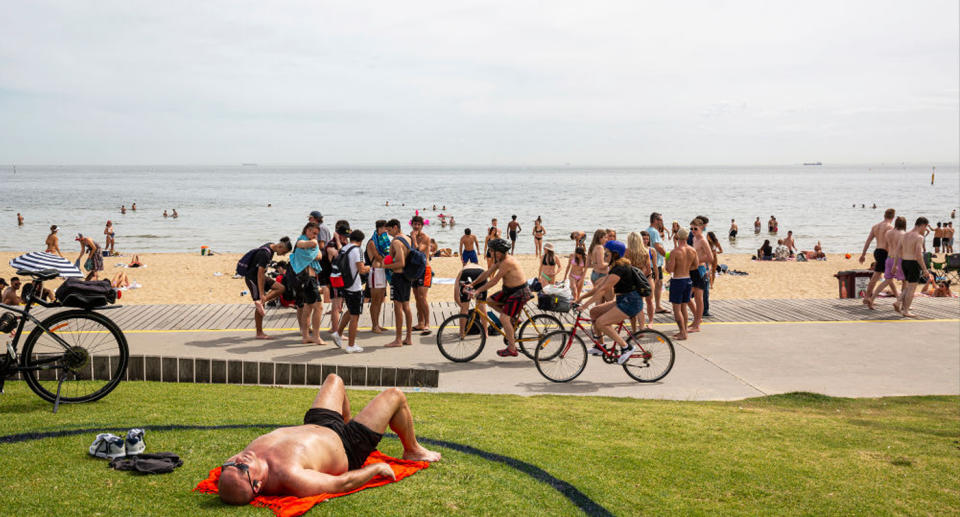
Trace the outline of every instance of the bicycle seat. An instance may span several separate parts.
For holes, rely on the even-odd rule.
[[[38,271],[25,270],[21,269],[22,270],[18,270],[16,274],[20,276],[30,276],[42,281],[50,280],[59,276],[60,272],[55,269],[46,269]]]
[[[62,306],[90,309],[109,305],[107,297],[100,295],[69,294],[64,300],[60,302]]]

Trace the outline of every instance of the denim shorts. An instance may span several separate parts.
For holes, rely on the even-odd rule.
[[[632,291],[628,293],[616,295],[616,307],[627,316],[631,318],[641,312],[643,308],[643,299],[637,291]]]

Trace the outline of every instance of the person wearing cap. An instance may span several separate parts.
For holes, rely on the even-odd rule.
[[[320,264],[329,272],[332,271],[334,261],[338,255],[341,248],[349,242],[349,238],[351,231],[349,223],[345,220],[338,220],[335,226],[335,234],[326,245],[324,249],[326,261]],[[330,330],[331,336],[338,348],[342,346],[342,340],[338,330],[339,326],[343,299],[341,289],[331,285],[329,274],[325,276],[327,280],[325,287],[328,292],[331,305],[331,323]]]
[[[308,222],[313,222],[317,224],[319,228],[319,231],[317,239],[321,248],[325,247],[326,243],[330,242],[332,235],[328,227],[323,224],[323,218],[322,213],[316,210],[309,213]]]
[[[634,351],[634,345],[626,343],[613,326],[624,320],[633,318],[643,311],[643,299],[637,290],[639,286],[635,285],[631,262],[626,256],[627,249],[625,243],[615,240],[608,240],[603,246],[609,272],[589,292],[581,294],[575,301],[581,303],[588,300],[601,302],[589,311],[593,324],[593,334],[598,335],[603,334],[614,340],[622,348],[618,363],[623,364],[629,359]],[[596,346],[589,350],[590,355],[603,355],[603,351]],[[611,293],[615,295],[614,301],[602,302]]]
[[[82,234],[78,233],[75,238],[75,241],[79,242],[81,246],[81,251],[75,262],[78,266],[85,252],[89,255],[83,266],[88,272],[85,280],[98,280],[98,273],[104,269],[100,246],[90,237],[86,237]]]
[[[537,277],[542,286],[546,286],[557,282],[557,274],[560,270],[561,266],[559,258],[556,256],[554,247],[552,243],[548,242],[543,245],[543,253],[541,258]]]
[[[53,224],[50,228],[50,233],[46,239],[46,252],[54,254],[63,257],[63,255],[60,250],[59,247],[58,226]]]

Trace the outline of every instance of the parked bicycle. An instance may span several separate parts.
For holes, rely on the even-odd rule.
[[[60,273],[55,270],[31,271],[20,270],[17,275],[34,277],[26,287],[23,297],[25,304],[23,308],[0,304],[0,308],[7,310],[0,317],[0,333],[5,334],[15,331],[6,345],[6,352],[0,360],[0,394],[3,390],[4,381],[10,374],[21,373],[32,391],[42,398],[54,403],[54,413],[61,403],[79,403],[99,400],[111,392],[121,380],[126,370],[129,354],[127,342],[120,328],[106,316],[94,311],[120,307],[108,305],[113,301],[106,295],[69,294],[61,302],[46,302],[41,297],[43,281],[57,277]],[[49,308],[72,307],[72,309],[55,313],[41,320],[30,314],[33,304]],[[17,347],[28,320],[34,325],[23,345],[22,354],[18,355]]]
[[[560,330],[549,333],[537,344],[534,357],[537,369],[546,378],[554,382],[569,382],[581,374],[586,366],[588,355],[587,347],[580,333],[585,334],[602,353],[600,357],[608,364],[618,364],[622,352],[615,343],[605,344],[601,338],[595,337],[582,324],[593,321],[588,317],[584,317],[580,308],[575,304],[576,317],[572,328],[568,331]],[[639,382],[655,382],[665,377],[672,369],[675,359],[675,351],[671,340],[664,333],[648,328],[633,331],[628,323],[620,322],[616,330],[628,345],[632,345],[635,349],[622,366],[627,375]]]
[[[437,334],[437,344],[443,356],[453,362],[467,362],[478,356],[483,349],[489,332],[495,332],[501,334],[505,344],[507,340],[506,335],[500,325],[496,325],[479,306],[475,306],[466,314],[455,314],[449,317],[441,324]],[[564,329],[563,324],[556,316],[542,313],[532,315],[525,306],[522,310],[523,316],[518,318],[514,325],[517,346],[522,353],[529,358],[534,359],[534,345],[551,332]]]

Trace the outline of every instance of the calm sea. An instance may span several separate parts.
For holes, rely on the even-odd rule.
[[[766,221],[773,214],[780,222],[781,235],[792,229],[801,248],[810,250],[819,239],[828,253],[860,250],[870,225],[881,218],[883,208],[894,207],[911,222],[921,214],[933,221],[948,221],[950,212],[960,204],[960,173],[957,166],[937,166],[934,187],[929,166],[874,166],[844,166],[621,168],[371,168],[243,166],[227,167],[173,166],[35,166],[1,167],[0,249],[7,251],[41,250],[50,224],[61,226],[61,248],[72,253],[78,249],[72,238],[78,231],[102,240],[105,220],[114,221],[118,249],[124,252],[195,252],[204,244],[219,252],[240,252],[285,235],[297,237],[311,210],[321,210],[329,227],[338,219],[346,219],[369,235],[376,219],[399,218],[405,226],[417,208],[431,222],[426,230],[444,246],[454,247],[466,227],[483,237],[492,217],[498,217],[502,229],[514,213],[522,227],[518,245],[520,252],[533,252],[532,221],[541,215],[550,240],[564,253],[571,252],[570,231],[611,227],[624,237],[628,232],[647,228],[650,211],[661,211],[666,219],[688,223],[695,215],[705,214],[727,251],[752,253],[767,236]],[[442,211],[456,218],[455,228],[441,228],[437,215]],[[726,238],[731,218],[740,225],[740,236],[733,243]],[[754,236],[752,221],[760,216],[764,231]],[[163,219],[162,211],[177,208],[179,219]],[[120,215],[120,206],[134,203],[139,209]],[[26,225],[17,228],[16,212],[24,214]]]

